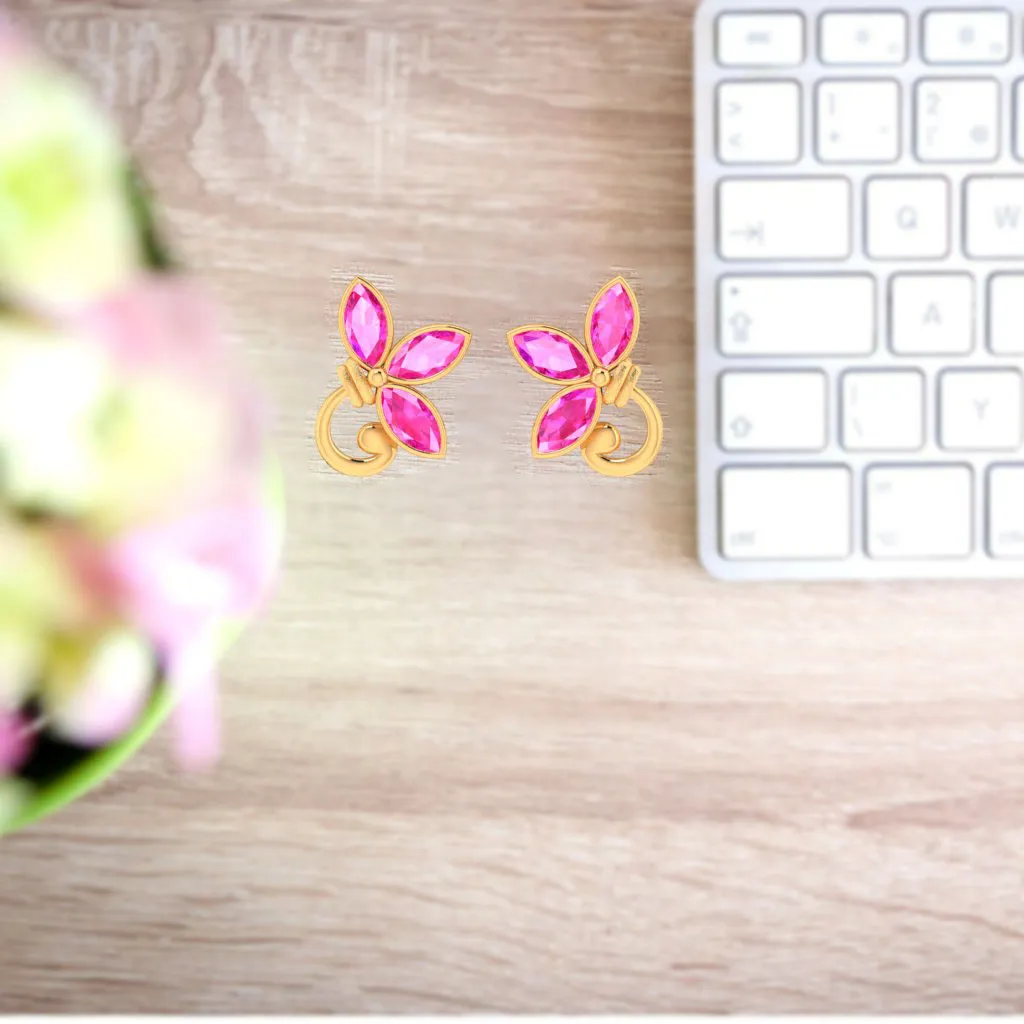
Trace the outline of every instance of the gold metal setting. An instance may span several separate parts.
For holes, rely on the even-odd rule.
[[[382,294],[362,278],[355,278],[344,291],[339,308],[339,332],[349,357],[337,370],[340,384],[325,400],[318,411],[315,428],[315,440],[322,458],[332,469],[347,476],[368,477],[380,473],[391,464],[400,449],[420,458],[442,459],[447,451],[447,434],[445,424],[436,406],[418,389],[420,385],[438,380],[452,371],[464,358],[472,340],[471,332],[450,324],[434,324],[414,330],[393,344],[393,320],[389,305]],[[454,359],[439,372],[432,375],[410,379],[393,376],[389,371],[395,357],[409,341],[436,331],[456,332],[465,339]],[[361,284],[379,304],[386,321],[386,341],[383,353],[373,367],[364,361],[353,347],[347,335],[344,318],[349,296]],[[423,403],[435,419],[439,434],[439,451],[422,451],[411,447],[398,437],[384,414],[383,399],[385,389],[401,392]],[[364,424],[356,434],[356,444],[366,457],[350,456],[336,445],[330,432],[333,415],[346,402],[356,409],[373,405],[378,417],[377,421]]]

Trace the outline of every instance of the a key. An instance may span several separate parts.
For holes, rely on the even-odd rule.
[[[1024,258],[1024,177],[992,177],[974,177],[967,180],[965,188],[965,244],[968,255],[973,258]]]
[[[1016,451],[1024,439],[1024,381],[1017,370],[999,369],[995,370],[951,370],[941,373],[939,389],[940,443],[945,449],[953,451]]]
[[[872,178],[866,185],[867,220],[867,252],[874,259],[932,259],[945,257],[949,250],[950,226],[950,198],[949,183],[945,178],[927,177],[905,177],[901,178]]]
[[[792,82],[730,82],[719,86],[717,104],[718,155],[721,162],[733,164],[783,164],[797,162],[801,151],[801,94],[799,84]]]
[[[960,558],[969,556],[973,547],[973,482],[971,468],[964,466],[914,466],[910,467],[873,467],[866,473],[867,511],[867,550],[870,557],[880,559]]]
[[[897,160],[900,153],[900,89],[896,81],[827,81],[819,84],[816,95],[817,153],[823,163],[885,163]]]
[[[988,550],[994,558],[1024,558],[1024,465],[995,466],[989,471],[988,490]]]
[[[827,440],[827,379],[823,373],[814,371],[757,373],[729,372],[720,377],[720,442],[723,449],[730,451],[812,452],[824,450]]]
[[[974,285],[972,276],[964,274],[903,275],[893,276],[891,287],[891,326],[890,335],[893,352],[903,355],[961,355],[969,353],[974,348]]]
[[[1010,58],[1011,22],[1009,13],[1004,10],[964,10],[932,11],[926,14],[923,23],[923,49],[925,61],[934,64],[997,64],[1006,62]]]
[[[820,50],[822,63],[834,65],[896,65],[905,62],[907,54],[907,16],[900,12],[830,12],[822,16],[820,23]]]
[[[1024,274],[1008,273],[993,275],[989,283],[988,328],[989,347],[992,353],[1010,355],[1024,355]]]
[[[918,159],[924,162],[987,162],[995,160],[999,155],[1000,95],[999,84],[992,79],[926,79],[918,82],[915,92],[915,146]]]
[[[876,342],[876,316],[875,279],[867,275],[819,275],[769,276],[728,276],[720,279],[718,301],[718,335],[720,351],[731,356],[751,356],[868,355],[874,350]]]
[[[846,178],[811,178],[763,179],[731,179],[720,182],[718,193],[718,246],[721,257],[726,260],[836,260],[848,258],[851,251],[851,184]]]
[[[851,371],[844,374],[842,380],[842,444],[848,451],[917,451],[924,445],[924,376],[918,371],[894,371]]]
[[[850,555],[852,543],[852,508],[851,475],[847,467],[806,467],[729,467],[720,473],[720,547],[723,557],[734,560],[810,559],[843,559]]]
[[[796,13],[731,13],[721,15],[717,21],[717,60],[724,67],[783,67],[800,65],[804,58],[804,24],[802,16]]]

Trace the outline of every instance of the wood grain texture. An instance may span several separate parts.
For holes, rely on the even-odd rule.
[[[43,0],[18,4],[54,53],[83,72],[113,108],[161,192],[180,247],[218,289],[251,344],[253,364],[274,398],[291,505],[287,565],[273,609],[227,660],[224,689],[229,751],[220,772],[198,781],[177,777],[160,742],[90,799],[0,847],[0,1011],[159,1011],[1003,1011],[1024,1009],[1024,643],[1020,585],[730,586],[710,582],[694,562],[689,0],[353,0],[172,0],[99,3]],[[547,465],[528,459],[528,426],[547,392],[508,358],[503,332],[531,319],[578,326],[595,287],[619,270],[638,283],[644,310],[639,359],[666,420],[666,450],[652,472],[628,482],[598,478],[577,459]],[[318,460],[311,427],[339,359],[335,303],[354,272],[368,273],[391,297],[400,329],[450,319],[476,332],[471,357],[431,391],[450,427],[450,457],[442,465],[403,458],[374,481],[343,480]]]

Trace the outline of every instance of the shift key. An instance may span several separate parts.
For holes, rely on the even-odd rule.
[[[731,179],[720,182],[718,193],[718,248],[723,260],[844,260],[851,254],[852,214],[851,184],[846,178],[833,178]]]

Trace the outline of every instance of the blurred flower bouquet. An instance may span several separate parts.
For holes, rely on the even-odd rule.
[[[0,24],[0,833],[68,800],[103,776],[173,707],[180,758],[187,766],[210,763],[218,753],[215,667],[228,631],[257,611],[275,572],[280,537],[262,410],[235,360],[233,348],[202,288],[168,257],[155,226],[152,204],[113,127],[75,80],[51,64],[8,26]]]

